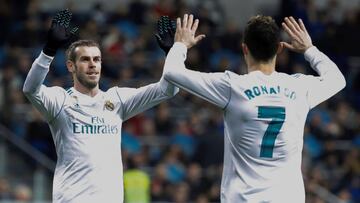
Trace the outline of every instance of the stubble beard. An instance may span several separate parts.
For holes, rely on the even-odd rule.
[[[94,88],[98,85],[98,81],[92,81],[88,80],[86,74],[84,73],[80,73],[79,74],[78,69],[75,65],[75,71],[76,69],[75,76],[76,78],[79,82],[81,84],[85,87],[89,89],[93,89]]]

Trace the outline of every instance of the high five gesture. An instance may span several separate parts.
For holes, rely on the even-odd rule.
[[[175,42],[181,42],[185,44],[188,49],[195,45],[206,36],[203,34],[201,34],[197,36],[195,36],[198,27],[199,21],[197,18],[194,22],[194,17],[191,13],[190,15],[186,14],[185,14],[182,20],[182,22],[180,18],[177,18],[177,24],[175,36]]]
[[[296,20],[292,17],[286,17],[282,25],[285,31],[290,37],[291,42],[289,43],[286,42],[282,42],[285,47],[290,49],[291,50],[296,52],[303,53],[309,48],[313,46],[311,38],[306,29],[302,20],[300,18],[297,23]]]

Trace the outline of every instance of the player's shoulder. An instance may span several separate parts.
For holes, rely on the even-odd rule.
[[[47,87],[49,86],[42,85],[41,88],[43,88],[43,89],[46,93],[47,94],[60,95],[58,94],[62,95],[66,94],[67,90],[62,87],[58,86],[53,86]]]
[[[65,91],[71,88],[66,89],[62,87],[58,86],[48,86],[42,85],[42,87],[45,87],[50,90],[61,92],[67,92]]]
[[[115,86],[110,88],[107,90],[103,92],[106,94],[112,94],[117,92],[117,89],[120,87]]]
[[[309,75],[301,73],[295,73],[290,75],[288,75],[292,78],[298,80],[306,80],[304,81],[308,80],[311,80],[315,78],[315,76],[311,75]]]
[[[303,74],[300,73],[290,74],[282,72],[275,72],[277,73],[273,76],[278,80],[280,80],[291,81],[296,80],[302,77],[301,75]]]
[[[121,88],[117,86],[115,86],[108,89],[109,90],[104,91],[104,94],[109,97],[110,95],[110,97],[114,96],[118,97],[119,93],[122,92]]]
[[[308,88],[314,84],[314,83],[318,78],[312,75],[309,75],[301,73],[296,73],[292,74],[287,74],[287,79],[281,79],[287,83],[292,84],[294,84],[299,87]]]
[[[227,78],[231,80],[236,80],[243,79],[249,77],[249,75],[247,74],[240,74],[227,70],[226,70],[224,74],[226,78]]]
[[[74,88],[73,87],[67,88],[65,89],[60,87],[59,91],[61,91],[66,93],[66,95],[70,96],[74,94],[74,89],[73,91]]]
[[[137,88],[123,87],[115,86],[110,88],[106,91],[103,93],[109,98],[113,98],[114,100],[118,100],[122,101],[125,100],[132,95],[133,95],[134,89],[136,89]]]
[[[133,88],[127,87],[123,87],[116,86],[109,88],[106,92],[105,90],[105,94],[111,94],[111,95],[115,94],[120,96],[121,95],[125,94],[125,95],[130,93],[132,89],[135,89]]]
[[[307,81],[311,80],[314,76],[308,75],[301,73],[296,73],[290,74],[279,72],[278,73],[279,80],[284,81],[287,83],[300,84],[303,86],[303,85],[307,85]]]

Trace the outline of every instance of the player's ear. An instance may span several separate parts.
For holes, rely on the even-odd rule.
[[[242,46],[242,50],[244,55],[248,55],[249,54],[249,50],[246,44],[244,43],[242,43],[241,46]]]
[[[284,45],[284,44],[280,42],[278,45],[277,54],[279,54],[283,51]]]
[[[71,73],[75,72],[75,65],[73,61],[69,60],[67,60],[66,65],[69,72]]]

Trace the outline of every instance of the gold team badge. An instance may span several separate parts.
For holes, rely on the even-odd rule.
[[[105,100],[105,105],[104,106],[107,110],[112,111],[114,110],[114,105],[111,101],[107,100],[106,102]]]

